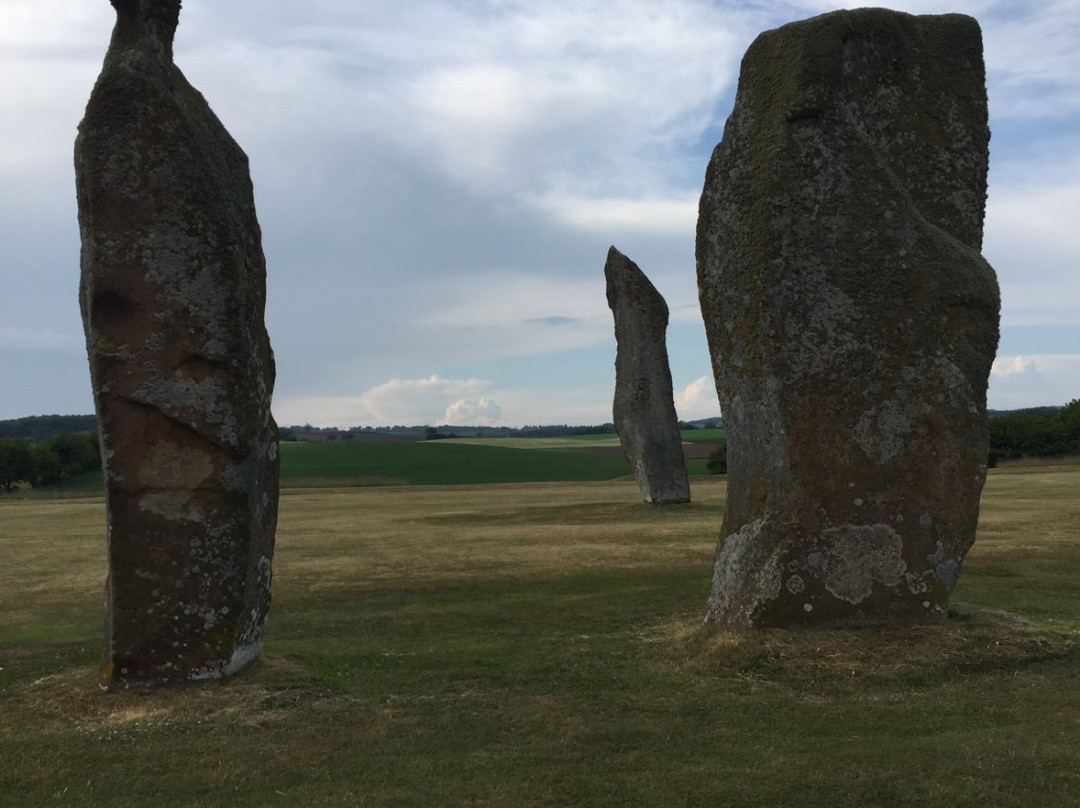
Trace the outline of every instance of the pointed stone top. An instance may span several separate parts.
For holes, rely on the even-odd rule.
[[[161,50],[168,59],[172,59],[172,43],[178,23],[182,0],[109,0],[117,12],[117,21],[112,44],[127,47],[147,46]]]
[[[609,307],[615,310],[622,301],[639,305],[644,298],[661,309],[665,318],[668,314],[666,302],[645,274],[633,261],[623,254],[616,247],[610,246],[605,267],[605,274]]]

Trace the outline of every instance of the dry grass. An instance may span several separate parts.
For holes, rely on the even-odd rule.
[[[266,705],[280,702],[288,693],[307,695],[312,702],[311,693],[305,693],[303,666],[294,661],[265,655],[240,678],[206,687],[168,689],[154,693],[122,692],[106,695],[99,690],[95,671],[77,668],[46,675],[13,688],[14,698],[42,721],[70,724],[79,732],[98,735],[126,727],[166,726],[181,721],[213,718],[238,721],[253,726],[263,724],[281,715]]]
[[[291,489],[282,496],[273,615],[265,655],[242,676],[230,682],[154,693],[103,694],[95,687],[104,568],[101,500],[0,502],[0,790],[0,806],[144,804],[151,806],[382,805],[769,806],[1015,808],[1073,806],[1080,791],[1080,545],[1080,466],[996,469],[986,488],[978,543],[968,559],[956,594],[957,618],[943,625],[909,629],[815,632],[711,633],[700,624],[723,503],[723,484],[715,478],[695,480],[693,505],[662,509],[644,506],[631,482],[436,488]]]
[[[764,631],[753,635],[710,631],[678,623],[649,637],[652,642],[659,642],[677,650],[680,662],[705,673],[738,675],[765,680],[806,693],[815,688],[858,689],[869,682],[932,681],[956,673],[970,673],[986,669],[1015,672],[1043,662],[1074,657],[1080,649],[1080,634],[1042,632],[1020,623],[973,618],[977,623],[951,622],[944,625],[847,631],[813,632]]]
[[[6,501],[0,503],[0,547],[4,560],[0,567],[0,641],[45,633],[75,636],[85,628],[87,615],[92,615],[95,623],[100,624],[100,610],[106,566],[104,542],[104,510],[99,499]]]
[[[704,480],[695,489],[695,504],[657,511],[641,502],[634,484],[604,483],[506,485],[493,487],[338,489],[284,493],[280,525],[279,562],[289,568],[289,581],[278,578],[281,587],[375,587],[407,578],[412,584],[475,580],[606,567],[637,568],[695,560],[706,567],[722,510],[723,486],[716,480]]]

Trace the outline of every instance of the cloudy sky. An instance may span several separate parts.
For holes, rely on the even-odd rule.
[[[758,31],[850,4],[793,0],[363,0],[184,0],[175,60],[249,154],[268,265],[268,326],[279,364],[274,410],[280,423],[325,425],[598,423],[610,420],[615,345],[601,269],[611,243],[636,261],[667,299],[672,315],[668,338],[678,411],[685,420],[718,414],[696,294],[693,234],[704,169],[732,106],[740,58]],[[990,384],[991,408],[1064,404],[1080,394],[1080,0],[897,0],[891,7],[916,13],[967,12],[979,18],[984,31],[992,127],[990,191],[984,252],[999,274],[1003,297],[1003,337]],[[93,411],[77,298],[79,249],[72,162],[72,141],[110,36],[114,15],[108,0],[4,0],[0,6],[0,386],[0,418]]]

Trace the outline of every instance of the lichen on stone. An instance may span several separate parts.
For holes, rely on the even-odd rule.
[[[278,466],[276,426],[269,410],[275,365],[264,323],[265,265],[246,156],[172,60],[172,41],[180,13],[180,0],[112,0],[118,16],[111,43],[79,129],[75,152],[76,183],[82,244],[80,296],[106,476],[108,558],[105,685],[111,688],[152,687],[234,672],[257,653],[270,601],[270,576],[260,566],[272,558],[277,508]]]
[[[709,163],[699,209],[697,259],[699,293],[728,440],[728,497],[708,611],[708,621],[720,626],[881,624],[930,619],[943,615],[964,554],[973,543],[986,457],[986,385],[998,338],[999,293],[994,272],[980,255],[989,141],[981,36],[976,20],[962,15],[916,16],[878,8],[828,13],[760,34],[743,59],[734,109]],[[779,562],[788,572],[782,587],[769,571]]]

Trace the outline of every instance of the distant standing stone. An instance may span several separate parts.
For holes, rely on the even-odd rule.
[[[607,298],[613,313],[617,345],[616,382],[613,411],[614,424],[644,500],[657,505],[690,502],[690,491],[676,412],[666,345],[666,332],[669,314],[665,301],[636,264],[611,246],[605,267]]]
[[[265,267],[246,156],[171,59],[181,0],[111,0],[118,15],[111,42],[76,140],[75,161],[82,250],[80,295],[106,475],[108,562],[104,686],[114,689],[148,687],[229,676],[251,662],[260,651],[270,600],[271,569],[278,499],[278,446],[270,405],[275,365],[264,323]]]
[[[697,256],[700,296],[728,440],[728,496],[706,619],[719,627],[892,625],[943,618],[964,557],[974,540],[987,459],[986,388],[998,338],[999,295],[994,272],[981,256],[989,139],[981,34],[976,20],[962,15],[912,16],[879,8],[827,14],[760,34],[743,59],[735,107],[708,168],[698,221]]]

